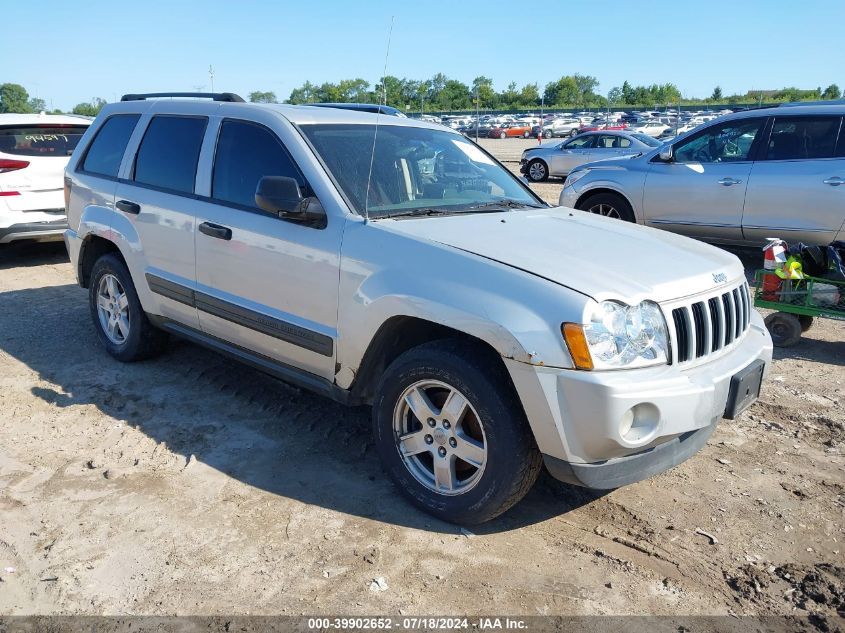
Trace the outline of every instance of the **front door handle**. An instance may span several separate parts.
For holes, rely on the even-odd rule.
[[[741,184],[743,180],[736,179],[729,177],[721,179],[717,183],[726,186],[730,186],[736,184]]]
[[[840,177],[832,177],[824,180],[823,183],[832,186],[837,186],[845,184],[845,180]]]
[[[128,214],[138,215],[140,213],[141,207],[136,203],[130,201],[124,200],[118,200],[115,205],[117,209],[122,211]]]
[[[217,239],[230,240],[232,236],[232,232],[230,228],[208,222],[204,222],[199,225],[199,231],[204,234]]]

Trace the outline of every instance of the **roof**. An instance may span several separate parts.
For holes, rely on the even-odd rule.
[[[269,110],[277,113],[295,124],[372,124],[400,126],[419,127],[443,131],[447,129],[442,125],[405,117],[401,117],[328,107],[313,107],[302,105],[248,103],[213,101],[209,99],[169,99],[165,98],[118,102],[106,105],[102,114],[114,114],[124,112],[146,112],[151,108],[160,113],[168,112],[177,113],[188,110],[196,114],[201,112],[211,114],[219,108],[224,108],[227,113],[243,109],[244,113],[257,109]],[[183,105],[191,104],[189,108],[182,108]]]
[[[90,125],[93,120],[89,117],[78,115],[69,115],[35,114],[4,113],[0,115],[0,126],[5,125],[25,125],[48,124],[79,125]]]

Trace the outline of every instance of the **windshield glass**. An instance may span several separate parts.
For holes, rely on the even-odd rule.
[[[657,147],[662,145],[662,143],[654,138],[650,136],[643,134],[632,134],[631,136],[636,139],[643,143],[652,147]]]
[[[507,170],[464,137],[449,132],[425,128],[384,124],[379,126],[373,154],[374,125],[346,124],[305,124],[300,127],[318,153],[355,210],[363,216],[367,210],[369,217],[388,217],[421,210],[461,212],[501,202],[504,208],[545,206]],[[372,175],[368,192],[367,183],[372,158]]]

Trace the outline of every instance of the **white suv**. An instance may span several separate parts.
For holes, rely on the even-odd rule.
[[[35,114],[0,114],[0,245],[23,239],[48,240],[60,240],[67,226],[63,193],[63,173],[72,152],[90,124],[90,119],[74,116]]]
[[[515,504],[532,485],[543,463],[560,480],[598,488],[613,488],[656,474],[686,459],[702,447],[722,417],[735,417],[756,398],[771,355],[771,339],[751,303],[741,263],[733,256],[703,243],[565,208],[550,208],[485,151],[444,126],[337,109],[242,103],[234,94],[215,94],[212,100],[154,100],[137,94],[104,108],[68,165],[69,221],[66,243],[81,286],[88,288],[91,313],[100,341],[114,357],[127,362],[150,357],[162,349],[169,333],[198,342],[278,377],[346,403],[371,404],[376,445],[388,473],[411,502],[445,520],[467,524],[488,520]]]

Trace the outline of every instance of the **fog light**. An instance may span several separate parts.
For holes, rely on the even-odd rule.
[[[620,422],[619,431],[622,440],[630,444],[642,444],[650,440],[656,432],[660,417],[658,408],[650,403],[641,403],[636,405],[624,413]]]

